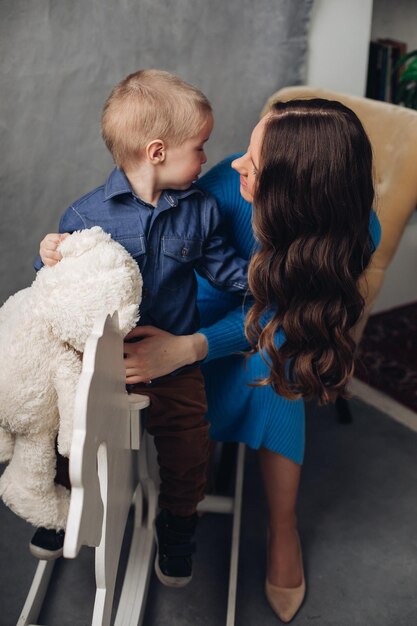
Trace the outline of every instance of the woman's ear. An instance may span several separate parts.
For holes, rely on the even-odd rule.
[[[154,165],[164,162],[166,154],[166,147],[164,141],[159,139],[155,139],[148,143],[145,149],[146,157],[148,161]]]

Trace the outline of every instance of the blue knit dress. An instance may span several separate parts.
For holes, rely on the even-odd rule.
[[[247,384],[268,376],[268,369],[259,353],[247,359],[235,353],[249,348],[244,332],[244,312],[242,300],[238,296],[214,289],[207,281],[199,277],[198,303],[202,327],[200,332],[206,336],[208,343],[208,354],[203,364],[203,372],[205,376],[209,410],[207,418],[211,424],[210,434],[213,439],[221,441],[240,441],[255,449],[264,447],[284,456],[299,464],[303,461],[305,439],[304,400],[288,400],[276,394],[270,386],[260,387],[251,387]],[[213,194],[216,198],[232,243],[240,256],[249,259],[255,246],[251,223],[252,206],[240,196],[239,176],[230,166],[233,159],[241,155],[234,155],[227,158],[213,168],[198,181],[198,186]],[[374,212],[370,222],[370,233],[376,248],[380,239],[380,224]],[[277,335],[277,344],[282,343],[284,337]]]

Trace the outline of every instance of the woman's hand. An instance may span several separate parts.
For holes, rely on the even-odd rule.
[[[48,233],[40,243],[40,248],[39,253],[42,261],[45,266],[52,266],[59,262],[62,258],[61,253],[57,250],[58,246],[70,233],[65,233],[61,234],[57,233]]]
[[[204,335],[200,334],[178,336],[151,326],[138,326],[125,337],[124,349],[126,374],[126,384],[133,384],[141,382],[148,382],[153,379],[169,374],[179,368],[204,359],[208,351],[207,341]],[[139,338],[138,342],[130,343],[126,341],[135,338]]]

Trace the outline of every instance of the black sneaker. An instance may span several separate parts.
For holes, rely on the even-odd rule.
[[[162,509],[155,520],[155,524],[157,543],[157,554],[155,562],[155,571],[158,578],[164,585],[171,587],[182,587],[188,584],[192,578],[192,555],[195,551],[195,544],[192,540],[197,524],[198,518],[196,513],[188,517],[184,517],[172,515],[168,510]]]
[[[54,560],[62,556],[65,536],[64,530],[56,531],[53,529],[47,529],[43,527],[38,527],[29,544],[29,548],[32,555],[37,558],[43,560]]]

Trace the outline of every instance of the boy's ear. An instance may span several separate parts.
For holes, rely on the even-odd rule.
[[[164,141],[159,139],[155,139],[148,143],[145,149],[147,159],[153,164],[155,165],[164,161],[166,156],[166,147]]]

